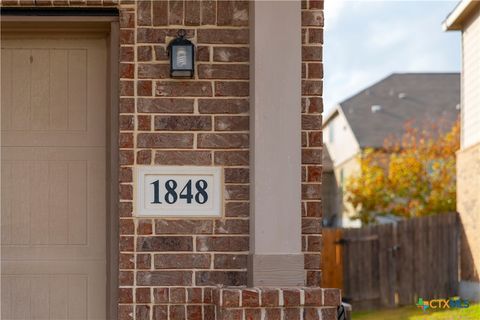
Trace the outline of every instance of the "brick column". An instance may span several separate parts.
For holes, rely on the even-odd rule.
[[[301,99],[301,1],[289,1],[272,3],[264,1],[251,1],[250,6],[250,96],[251,110],[250,125],[251,135],[250,142],[251,188],[250,192],[251,202],[249,274],[249,286],[304,286],[304,259],[301,246],[301,162],[301,115],[298,107]]]

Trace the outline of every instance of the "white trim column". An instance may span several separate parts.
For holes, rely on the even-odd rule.
[[[250,173],[251,188],[250,195],[251,204],[250,227],[249,286],[304,286],[304,259],[301,246],[301,56],[301,1],[250,1]]]

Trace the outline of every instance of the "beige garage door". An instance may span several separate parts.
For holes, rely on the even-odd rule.
[[[4,34],[2,40],[1,73],[1,251],[2,266],[1,293],[1,319],[106,319],[106,190],[105,186],[106,158],[106,39],[98,35],[26,34]]]

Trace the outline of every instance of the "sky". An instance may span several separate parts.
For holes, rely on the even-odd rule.
[[[442,23],[459,1],[431,1],[421,0],[417,1],[365,0],[350,1],[338,0],[325,0],[324,61],[325,76],[324,81],[324,101],[325,115],[329,114],[335,105],[393,73],[414,72],[461,72],[461,36],[459,32],[443,32]]]

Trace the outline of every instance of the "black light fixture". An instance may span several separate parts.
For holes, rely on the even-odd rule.
[[[170,76],[173,77],[190,77],[190,78],[194,76],[195,57],[195,47],[192,42],[185,38],[187,32],[183,29],[180,29],[177,34],[177,37],[170,42],[168,46],[168,51],[170,59]]]

